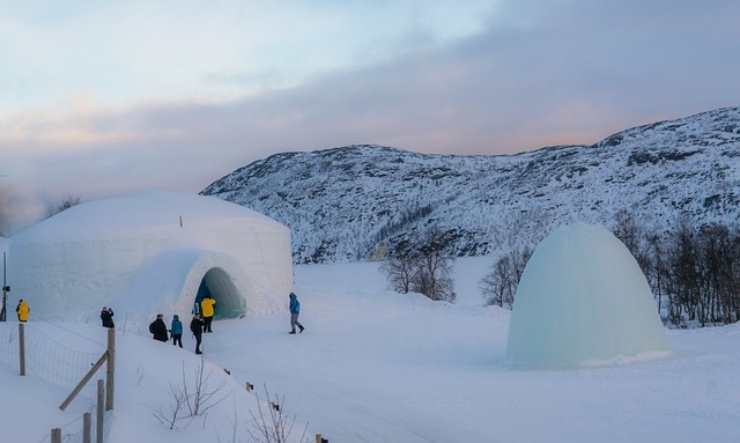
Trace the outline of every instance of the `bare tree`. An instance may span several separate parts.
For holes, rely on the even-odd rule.
[[[494,264],[491,271],[483,277],[480,283],[480,287],[485,299],[486,305],[494,305],[511,308],[513,304],[513,298],[509,298],[510,291],[509,289],[512,284],[510,279],[511,271],[511,261],[507,255],[497,260]]]
[[[246,432],[254,443],[286,443],[291,440],[296,422],[295,416],[288,414],[285,408],[285,396],[272,395],[264,385],[265,399],[264,403],[258,394],[257,397],[257,411],[250,411],[251,419],[251,423]],[[303,443],[306,439],[307,429],[307,424],[304,428],[303,433],[298,441]]]
[[[635,220],[631,213],[625,209],[620,209],[615,215],[615,223],[612,230],[615,236],[621,240],[634,256],[639,246],[640,236],[639,229]]]
[[[175,430],[179,422],[190,418],[190,416],[184,416],[184,408],[187,402],[186,396],[182,390],[174,385],[170,384],[171,403],[166,407],[157,409],[153,412],[153,416],[162,424],[166,426],[170,430]]]
[[[450,240],[447,235],[433,227],[423,235],[416,245],[409,242],[400,242],[396,245],[395,252],[388,257],[382,267],[387,276],[391,286],[397,291],[402,293],[415,292],[423,294],[433,300],[440,300],[453,302],[455,298],[452,276],[452,270],[454,259],[446,254],[446,247]]]
[[[454,289],[452,277],[453,258],[447,255],[445,250],[448,240],[443,232],[433,228],[424,235],[422,246],[418,249],[417,260],[417,269],[412,280],[412,290],[425,295],[431,299],[453,302],[456,296]]]
[[[182,368],[182,389],[185,395],[186,403],[190,416],[194,417],[203,415],[209,410],[225,399],[220,394],[223,389],[225,381],[213,387],[211,381],[212,372],[205,373],[205,359],[201,357],[198,367],[194,370],[191,387],[187,377],[184,362]]]
[[[212,372],[205,373],[205,359],[201,357],[199,364],[189,376],[184,361],[182,365],[182,378],[179,385],[170,384],[170,404],[166,407],[157,409],[152,413],[156,420],[167,426],[171,430],[177,429],[178,423],[185,422],[185,426],[196,417],[203,416],[211,409],[227,398],[221,393],[225,385],[224,381],[214,387],[211,382]]]
[[[418,257],[413,253],[406,251],[402,251],[394,256],[389,256],[383,264],[381,268],[386,274],[392,288],[397,292],[406,294],[411,291],[415,275],[418,269]]]
[[[489,305],[496,305],[510,309],[513,307],[516,291],[527,263],[533,251],[528,246],[521,249],[516,249],[508,254],[501,257],[494,263],[490,272],[484,276],[480,283],[480,287],[485,299],[485,303]]]

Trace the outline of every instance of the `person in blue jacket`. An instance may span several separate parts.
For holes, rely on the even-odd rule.
[[[300,334],[304,331],[304,327],[298,320],[300,312],[300,304],[295,293],[291,292],[289,296],[290,300],[289,306],[291,315],[291,330],[290,334],[296,334],[295,327],[298,326]]]
[[[177,345],[181,348],[183,347],[182,342],[182,333],[183,331],[181,322],[178,315],[174,315],[174,316],[171,322],[171,326],[170,331],[173,342],[173,345]]]

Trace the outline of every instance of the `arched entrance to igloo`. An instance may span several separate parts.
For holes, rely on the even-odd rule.
[[[230,275],[223,269],[219,267],[213,267],[206,272],[201,279],[195,298],[195,302],[199,304],[201,300],[207,296],[213,297],[216,302],[214,319],[237,318],[243,315],[246,307],[244,302],[244,298],[234,283]]]

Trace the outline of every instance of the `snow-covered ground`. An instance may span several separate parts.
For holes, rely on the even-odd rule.
[[[302,321],[307,329],[303,335],[290,336],[287,315],[249,315],[244,319],[214,323],[215,334],[206,336],[205,355],[216,365],[231,370],[231,377],[215,372],[228,383],[232,397],[209,415],[205,428],[200,421],[177,433],[166,430],[152,418],[152,409],[167,402],[169,381],[177,379],[183,361],[194,365],[190,336],[185,336],[186,353],[130,333],[120,338],[118,405],[111,426],[111,441],[204,442],[229,441],[235,411],[244,422],[255,399],[242,388],[244,381],[268,388],[286,397],[284,407],[333,442],[697,442],[740,442],[740,326],[666,332],[675,353],[667,359],[603,368],[554,371],[513,370],[504,362],[509,313],[494,307],[482,308],[477,283],[489,265],[489,258],[460,259],[456,266],[458,304],[435,303],[415,295],[401,295],[388,291],[375,263],[300,266],[296,268],[296,291],[302,301]],[[0,427],[4,433],[1,441],[38,442],[49,427],[73,421],[92,402],[82,399],[66,414],[54,410],[67,391],[35,377],[19,379],[12,368],[0,364]],[[84,337],[102,336],[100,330],[89,325],[59,324]],[[59,333],[66,346],[81,346],[81,351],[94,352],[94,343]]]
[[[250,420],[249,410],[256,411],[256,395],[247,393],[238,379],[229,376],[219,367],[206,360],[204,369],[207,391],[218,391],[210,401],[214,406],[206,415],[178,421],[173,431],[155,419],[155,413],[171,414],[174,403],[171,388],[180,391],[184,373],[192,389],[201,360],[194,354],[133,334],[117,334],[116,409],[105,417],[105,443],[158,442],[198,443],[223,441],[231,443],[234,429],[243,435]],[[18,377],[16,360],[0,356],[0,442],[27,443],[49,442],[50,428],[61,427],[64,442],[73,443],[82,442],[82,414],[90,411],[95,424],[95,380],[104,378],[104,367],[63,413],[58,408],[80,378],[104,350],[105,329],[93,325],[66,323],[31,322],[26,327],[26,335],[30,343],[28,367],[29,376]],[[0,325],[0,338],[5,342],[16,328],[16,322]],[[2,343],[0,349],[5,355],[10,349]],[[184,406],[179,417],[187,416]]]

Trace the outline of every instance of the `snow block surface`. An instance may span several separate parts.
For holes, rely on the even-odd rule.
[[[116,312],[149,315],[158,312],[189,314],[200,285],[204,280],[217,301],[218,307],[228,307],[228,312],[221,310],[221,315],[234,317],[246,311],[269,311],[281,307],[292,287],[292,267],[289,229],[269,218],[251,210],[214,198],[183,193],[146,192],[81,204],[24,230],[10,238],[14,253],[9,260],[9,281],[13,284],[15,296],[29,299],[34,317],[51,318],[63,316],[78,319],[97,315],[101,306],[111,304]]]
[[[575,224],[556,229],[540,243],[527,264],[517,291],[511,319],[507,351],[508,357],[515,366],[535,368],[562,368],[599,365],[633,361],[665,355],[669,350],[648,283],[634,258],[627,249],[611,232],[598,225]]]

